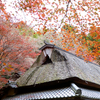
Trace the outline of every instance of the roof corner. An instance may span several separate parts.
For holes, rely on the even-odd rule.
[[[44,40],[45,45],[38,49],[42,51],[47,48],[54,48],[56,46],[53,44],[48,43]]]

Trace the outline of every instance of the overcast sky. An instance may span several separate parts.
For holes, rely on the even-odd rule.
[[[6,11],[11,14],[11,15],[13,19],[11,19],[15,22],[20,21],[25,21],[23,22],[27,21],[27,24],[30,25],[30,24],[33,19],[32,18],[32,13],[31,15],[28,11],[26,12],[20,10],[19,11],[17,7],[15,10],[14,5],[15,5],[14,1],[16,1],[17,4],[18,0],[2,0],[4,4],[5,2],[6,6]],[[35,26],[35,21],[34,24]]]
[[[20,0],[2,0],[4,4],[5,2],[6,6],[6,11],[11,14],[12,18],[12,19],[14,22],[21,21],[26,21],[27,24],[32,26],[33,27],[37,25],[35,24],[39,24],[40,23],[36,23],[38,22],[33,19],[34,18],[39,16],[37,16],[35,14],[35,16],[29,13],[28,11],[26,12],[20,10],[19,11],[17,7],[15,10],[14,6],[15,2],[13,1],[16,1],[16,3],[21,1]],[[59,17],[60,22],[61,20],[62,16],[61,18]],[[51,7],[49,5],[45,7]],[[32,23],[33,20],[35,21]],[[48,22],[50,23],[54,22],[52,21],[53,22]],[[33,16],[34,16],[35,17],[33,17]],[[43,23],[43,22],[42,21],[42,23]],[[37,28],[38,28],[39,27],[37,27]]]
[[[14,1],[16,1],[16,3],[21,1],[20,0],[1,0],[6,3],[6,11],[9,12],[10,14],[12,14],[12,19],[14,22],[17,22],[17,21],[26,21],[26,22],[28,25],[31,25],[33,27],[36,26],[36,24],[39,24],[39,23],[37,23],[37,21],[34,20],[35,17],[39,17],[35,15],[35,16],[31,14],[28,11],[27,12],[21,11],[21,10],[18,10],[18,8],[14,8],[14,5],[15,4]],[[79,12],[81,13],[81,16],[80,17],[83,16],[83,19],[85,15],[87,15],[87,13],[84,11]],[[63,18],[59,16],[59,20],[58,19],[59,23],[60,23],[61,20]],[[49,7],[49,5],[47,7]],[[87,9],[87,8],[84,8]],[[73,3],[73,4],[75,4]],[[51,23],[52,23],[53,21]],[[58,23],[57,24],[58,25]],[[100,13],[99,13],[100,14]],[[34,22],[33,22],[34,21]],[[50,22],[49,22],[50,23]],[[73,23],[73,22],[72,23]],[[88,22],[87,22],[88,23]],[[74,24],[73,24],[74,25]],[[38,28],[38,27],[37,28]]]

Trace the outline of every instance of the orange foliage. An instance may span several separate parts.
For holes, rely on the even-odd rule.
[[[89,0],[58,0],[56,3],[56,0],[52,1],[53,0],[20,0],[19,4],[16,4],[15,8],[24,9],[24,11],[28,11],[33,15],[32,18],[33,18],[32,25],[35,21],[36,25],[36,27],[38,27],[37,33],[45,35],[45,33],[49,31],[52,36],[54,40],[49,41],[54,43],[55,40],[59,42],[60,41],[62,45],[62,48],[68,51],[72,51],[72,52],[88,61],[92,61],[98,59],[96,58],[100,56],[100,26],[100,19],[99,15],[100,11],[100,1],[98,0],[93,0],[95,1]],[[12,54],[14,55],[9,55],[9,54],[9,52],[4,52],[4,54],[2,57],[3,60],[8,54],[10,59],[11,59],[17,55],[19,55],[17,53],[20,51],[18,46],[20,46],[17,44],[23,44],[24,46],[28,46],[26,50],[25,48],[22,54],[24,58],[24,53],[26,54],[28,48],[29,46],[29,51],[32,49],[23,39],[22,37],[19,37],[17,33],[12,35],[9,32],[9,27],[8,29],[6,25],[6,29],[3,25],[0,25],[0,29],[2,30],[2,32],[0,31],[0,34],[1,36],[9,38],[9,42],[6,38],[4,38],[5,42],[9,48],[12,50],[11,48],[12,47],[16,49],[15,50],[19,51]],[[5,19],[7,20],[11,19],[10,15],[7,13],[4,7],[4,4],[0,1],[0,9],[4,15]],[[17,28],[21,28],[21,24],[17,24],[16,26]],[[4,41],[2,40],[0,40],[0,44],[3,45],[4,45]],[[13,63],[12,66],[19,66],[19,64],[15,63]],[[0,50],[0,52],[3,52],[4,50],[1,45]],[[40,26],[42,26],[44,32],[40,32],[41,28]],[[14,37],[20,38],[18,40]],[[10,43],[11,45],[11,46],[10,48],[9,46]],[[0,60],[1,63],[0,64],[3,62],[1,61]],[[10,60],[9,59],[5,59],[8,60]],[[19,6],[20,4],[20,8]]]

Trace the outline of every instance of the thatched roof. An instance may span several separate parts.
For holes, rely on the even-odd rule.
[[[100,66],[90,62],[87,62],[71,53],[63,50],[60,48],[50,44],[47,44],[40,48],[41,52],[42,51],[40,55],[37,59],[36,61],[28,71],[17,80],[17,84],[19,87],[22,86],[32,85],[39,84],[47,82],[57,81],[71,79],[71,77],[74,81],[76,77],[76,82],[82,83],[96,87],[96,86],[100,88]]]

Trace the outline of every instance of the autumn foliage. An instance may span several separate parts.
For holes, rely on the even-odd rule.
[[[51,38],[50,42],[55,44],[59,42],[61,47],[65,50],[69,51],[83,58],[87,61],[94,61],[94,60],[98,62],[100,61],[100,0],[49,0],[20,0],[20,2],[13,2],[13,8],[15,9],[19,9],[16,11],[17,15],[19,11],[21,11],[25,14],[27,13],[31,15],[31,21],[30,25],[34,27],[31,28],[40,35],[44,35],[48,32],[48,39]],[[29,56],[31,56],[34,58],[36,54],[36,53],[31,49],[35,47],[29,43],[27,38],[24,38],[25,36],[29,36],[35,32],[28,33],[30,35],[26,35],[28,34],[26,30],[22,31],[22,26],[28,23],[29,19],[25,19],[25,24],[22,20],[21,23],[15,23],[10,19],[12,19],[11,15],[12,16],[16,19],[14,15],[12,13],[10,14],[7,13],[5,8],[5,4],[3,4],[1,0],[0,1],[0,8],[2,15],[6,21],[5,21],[0,24],[0,45],[1,43],[0,50],[0,55],[1,59],[0,60],[1,68],[1,72],[7,74],[8,74],[6,71],[7,69],[10,74],[13,70],[17,71],[15,70],[23,71],[27,69],[29,65],[27,64],[26,63],[25,58]],[[14,31],[11,32],[10,24],[11,25],[12,25],[14,29],[18,29],[22,32],[20,36],[19,34],[20,33],[18,30]],[[4,23],[7,21],[10,23],[6,24]],[[25,26],[26,28],[27,30],[27,26]],[[40,31],[42,28],[42,32]],[[26,15],[23,16],[26,17]]]
[[[94,56],[95,60],[97,60],[97,61],[100,65],[100,27],[95,27],[97,26],[93,25],[90,27],[89,33],[86,37],[86,39],[85,39],[87,43],[88,49],[93,56]]]
[[[45,1],[41,0],[35,0],[37,1],[29,0],[25,0],[25,2],[21,1],[20,6],[21,7],[26,11],[28,11],[32,14],[37,15],[37,16],[36,20],[40,22],[39,26],[42,25],[43,29],[49,29],[49,33],[52,29],[54,31],[50,33],[53,35],[53,40],[50,41],[53,43],[54,40],[60,40],[60,41],[57,42],[61,42],[64,49],[68,51],[72,49],[74,49],[74,51],[76,54],[76,55],[80,56],[86,60],[88,61],[92,61],[97,59],[98,56],[99,58],[100,52],[100,41],[99,43],[100,35],[100,31],[98,26],[100,26],[100,19],[99,15],[100,11],[100,1],[98,0],[76,0],[56,0],[52,1],[46,0]],[[67,26],[66,27],[66,28],[63,27]],[[61,29],[60,30],[60,31],[57,30]],[[90,39],[91,37],[92,39],[92,40]]]
[[[31,65],[30,61],[28,61],[28,58],[32,58],[33,59],[40,53],[36,52],[38,53],[35,52],[36,49],[34,45],[33,45],[35,42],[31,40],[28,40],[31,38],[28,38],[22,35],[20,35],[16,29],[16,25],[17,26],[21,24],[15,25],[14,23],[13,28],[12,30],[10,23],[6,21],[5,21],[1,18],[0,17],[1,22],[0,23],[0,77],[1,75],[0,81],[1,81],[0,85],[4,85],[3,84],[7,83],[7,79],[12,79],[12,77],[14,73],[18,73],[23,74],[23,72],[25,72]]]

